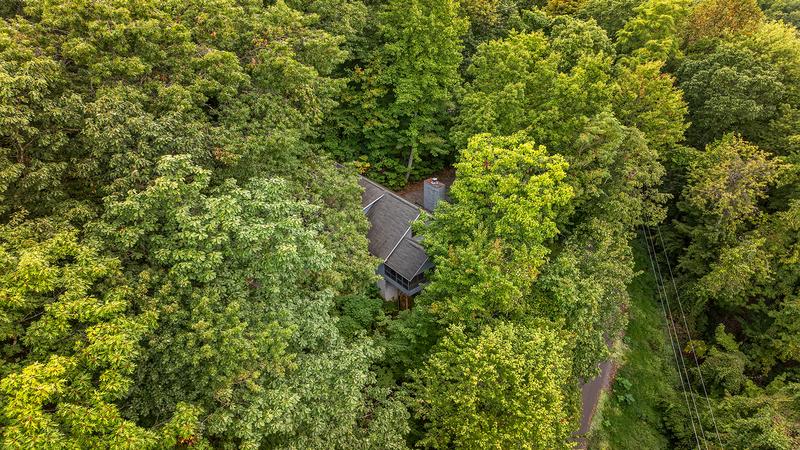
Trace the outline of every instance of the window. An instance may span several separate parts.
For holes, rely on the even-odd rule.
[[[420,283],[424,282],[425,280],[424,274],[419,274],[415,276],[411,281],[407,279],[388,266],[384,265],[383,267],[385,276],[392,280],[402,287],[406,290],[409,291],[418,287]]]
[[[384,265],[384,272],[388,278],[394,281],[407,290],[410,290],[410,281],[405,278],[395,271],[388,266]]]

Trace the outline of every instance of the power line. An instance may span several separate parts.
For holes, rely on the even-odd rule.
[[[645,228],[649,245],[652,247],[655,265],[658,273],[658,281],[663,291],[670,322],[674,331],[676,340],[678,347],[678,354],[680,358],[680,363],[686,378],[687,385],[697,419],[698,423],[705,447],[708,448],[707,442],[695,396],[680,344],[680,340],[672,311],[672,309],[666,289],[657,255],[654,239],[647,229]]]
[[[695,424],[694,418],[688,396],[685,387],[683,374],[680,369],[680,362],[678,356],[679,349],[676,350],[672,329],[675,327],[670,327],[671,320],[668,316],[662,294],[663,286],[659,286],[654,261],[654,257],[651,251],[650,243],[647,239],[644,225],[642,225],[642,230],[646,245],[649,259],[654,278],[657,284],[657,289],[659,300],[664,316],[668,334],[680,381],[690,419],[693,434],[697,443],[698,450],[700,447],[700,443]],[[698,421],[699,424],[699,416]]]
[[[703,375],[700,369],[699,363],[690,331],[682,305],[682,303],[672,270],[670,260],[666,250],[666,246],[662,234],[660,230],[660,226],[656,223],[656,227],[668,268],[671,281],[679,307],[680,314],[681,314],[691,349],[698,372],[701,384],[711,417],[718,443],[724,449],[723,445],[720,438],[712,406],[706,388]]]

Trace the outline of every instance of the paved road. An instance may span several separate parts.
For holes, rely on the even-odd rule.
[[[576,449],[587,449],[587,442],[584,436],[588,433],[591,423],[594,414],[602,391],[607,389],[610,384],[614,366],[613,362],[609,361],[605,361],[599,364],[600,370],[600,374],[595,378],[582,386],[582,415],[580,427],[576,434],[577,440]]]

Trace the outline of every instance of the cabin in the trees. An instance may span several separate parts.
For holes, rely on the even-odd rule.
[[[383,298],[387,300],[398,300],[402,307],[408,307],[413,296],[420,292],[425,282],[425,272],[434,266],[421,244],[419,237],[413,235],[411,228],[412,223],[419,218],[423,209],[431,211],[435,208],[437,202],[445,196],[446,186],[434,178],[424,181],[424,208],[417,206],[384,187],[362,176],[359,182],[364,190],[362,194],[362,207],[370,223],[368,235],[370,253],[382,261],[376,271],[382,278],[378,284]]]

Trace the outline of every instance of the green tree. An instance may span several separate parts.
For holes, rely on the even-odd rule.
[[[524,18],[535,2],[528,0],[464,0],[459,2],[460,15],[466,19],[469,25],[468,31],[464,37],[464,51],[466,63],[468,63],[478,46],[482,43],[490,40],[503,38],[512,30],[524,30]],[[462,69],[467,67],[463,65]]]
[[[688,244],[680,260],[679,268],[692,289],[690,300],[706,307],[716,315],[739,324],[737,339],[743,342],[743,348],[752,364],[747,366],[762,378],[780,361],[793,361],[797,356],[798,329],[786,320],[794,311],[796,290],[800,282],[796,269],[798,241],[797,200],[793,201],[782,210],[771,212],[766,201],[777,184],[785,183],[796,191],[797,173],[792,166],[734,135],[728,135],[697,156],[690,166],[686,188],[679,206],[684,213],[676,228],[686,237]]]
[[[758,2],[767,17],[776,21],[782,21],[788,24],[792,25],[796,28],[800,28],[800,3],[796,0],[762,0]]]
[[[560,55],[560,70],[566,72],[576,66],[582,57],[594,54],[602,54],[614,57],[616,53],[608,34],[592,19],[584,20],[575,19],[568,16],[560,16],[553,19],[549,33],[550,46],[552,50]]]
[[[761,26],[755,32],[715,43],[709,50],[696,52],[689,55],[677,71],[680,86],[690,107],[690,120],[692,124],[687,133],[690,142],[699,147],[709,144],[726,133],[737,132],[758,145],[770,144],[770,150],[778,154],[787,154],[792,144],[787,138],[798,133],[796,106],[800,93],[800,41],[794,28],[781,24],[768,23]]]
[[[633,67],[621,65],[616,80],[619,87],[619,93],[614,100],[614,114],[625,126],[634,127],[644,134],[648,146],[658,153],[661,158],[668,157],[682,143],[688,124],[684,119],[689,111],[681,90],[675,86],[675,77],[661,72],[664,63],[655,61],[633,65]]]
[[[109,395],[97,387],[104,359],[83,351],[84,342],[74,336],[62,339],[70,353],[51,342],[29,366],[11,368],[2,388],[3,426],[21,446],[39,431],[66,438],[65,447],[81,447],[129,439],[132,447],[218,444],[238,447],[293,446],[308,448],[395,448],[403,445],[407,413],[387,388],[377,388],[371,366],[382,354],[373,341],[360,334],[347,341],[338,334],[334,318],[335,296],[362,295],[374,279],[374,261],[368,254],[357,177],[317,153],[311,143],[324,114],[332,108],[343,81],[332,76],[345,56],[343,37],[331,33],[355,36],[361,29],[358,4],[349,3],[351,24],[339,21],[335,4],[298,2],[299,12],[280,1],[270,5],[255,0],[111,1],[93,4],[75,0],[30,0],[23,11],[0,25],[0,186],[2,219],[52,217],[71,222],[90,243],[79,266],[92,269],[71,279],[92,298],[117,300],[99,317],[87,306],[83,317],[72,302],[58,317],[58,332],[96,330],[111,333],[119,323],[147,318],[145,330],[121,330],[118,361],[124,367],[106,371],[116,391]],[[30,411],[45,410],[41,431],[18,428],[19,401],[32,389],[49,389],[58,390],[30,404]],[[9,318],[9,339],[18,343],[31,324],[24,318],[46,305],[25,306],[29,312]],[[64,394],[75,404],[69,423],[51,413]],[[8,270],[13,270],[17,249],[27,248],[30,238],[8,243]],[[47,264],[73,267],[70,259]]]
[[[559,45],[570,50],[571,57],[578,57],[577,64],[564,60],[560,54],[552,49],[548,39],[542,32],[522,34],[516,32],[504,40],[490,41],[480,46],[468,71],[472,80],[468,85],[462,103],[462,109],[452,133],[454,142],[461,147],[465,146],[472,135],[485,132],[497,135],[510,135],[523,130],[539,143],[564,154],[576,136],[592,116],[599,113],[612,96],[610,83],[611,59],[602,53],[596,55],[595,50],[602,50],[602,39],[598,39],[599,47],[591,39],[570,39],[570,30],[583,31],[576,25],[577,21],[566,21],[558,30]],[[595,37],[599,28],[587,27]]]
[[[318,25],[333,36],[340,36],[344,38],[343,47],[350,54],[360,51],[361,38],[368,23],[369,8],[362,0],[290,0],[286,2],[293,9],[318,16],[319,20]]]
[[[683,196],[686,206],[696,211],[710,227],[716,228],[721,236],[732,236],[756,222],[762,214],[760,203],[767,195],[768,187],[776,182],[786,166],[766,152],[733,134],[728,134],[717,142],[707,147],[690,165],[686,189]]]
[[[657,146],[664,139],[653,135],[653,149],[648,144],[637,129],[625,126],[611,113],[614,96],[621,90],[614,81],[611,58],[605,56],[607,40],[599,26],[571,19],[557,19],[550,38],[541,33],[513,34],[504,40],[485,43],[478,50],[468,71],[474,79],[468,85],[458,122],[453,129],[453,139],[458,143],[465,142],[471,135],[487,132],[497,135],[509,135],[522,131],[538,143],[563,156],[569,164],[567,179],[574,189],[575,197],[562,220],[569,216],[571,211],[579,211],[583,218],[605,211],[615,210],[626,219],[621,221],[630,227],[643,217],[661,217],[650,203],[659,204],[664,199],[654,191],[664,170],[658,161]],[[673,105],[663,105],[663,109],[646,118],[647,131],[654,134],[656,114],[679,115],[669,110]],[[619,109],[632,124],[635,111],[624,111],[636,107],[633,100]],[[661,86],[639,102],[666,96]],[[619,203],[611,208],[606,199]]]
[[[119,260],[102,256],[96,248],[80,241],[75,230],[62,229],[47,222],[28,224],[13,222],[0,228],[0,291],[0,338],[3,342],[2,363],[0,371],[0,440],[5,448],[84,448],[88,447],[145,448],[153,446],[158,435],[124,418],[116,402],[124,399],[133,382],[132,375],[141,352],[140,340],[153,326],[153,314],[132,314],[133,299],[141,294],[123,283]]]
[[[800,443],[796,430],[800,422],[800,415],[795,407],[800,398],[800,385],[794,382],[776,381],[762,388],[744,374],[748,358],[741,350],[733,335],[727,333],[721,324],[715,331],[716,345],[711,348],[701,366],[710,389],[718,399],[713,400],[714,418],[710,416],[707,409],[700,410],[700,419],[706,430],[715,430],[700,438],[702,444],[712,446],[718,442],[716,432],[719,431],[719,441],[738,448],[791,449]],[[696,445],[694,436],[678,430],[688,428],[685,415],[670,412],[667,422],[685,444]]]
[[[493,327],[486,327],[476,337],[468,337],[460,327],[452,327],[438,345],[425,365],[414,373],[415,379],[411,386],[413,406],[418,417],[426,420],[425,436],[418,444],[432,448],[565,448],[571,429],[570,412],[574,405],[574,386],[570,381],[569,347],[559,333],[545,326],[527,326],[507,324],[499,324]]]
[[[647,0],[634,9],[636,15],[626,22],[623,28],[617,32],[617,49],[620,54],[630,55],[635,58],[645,60],[667,61],[677,57],[680,51],[681,37],[689,11],[690,3],[685,0]]]
[[[579,225],[564,243],[561,252],[545,265],[528,301],[528,316],[548,320],[561,325],[566,339],[575,345],[572,355],[573,380],[588,380],[596,375],[598,364],[609,356],[606,342],[621,337],[627,323],[626,311],[629,303],[627,287],[634,277],[632,252],[628,244],[629,234],[621,231],[619,224],[593,219]]]
[[[243,178],[267,172],[276,165],[286,166],[309,151],[307,143],[343,82],[329,76],[343,58],[342,39],[318,28],[317,17],[296,12],[281,1],[266,7],[255,1],[234,2],[223,0],[211,4],[203,0],[175,1],[111,1],[96,5],[76,0],[30,0],[22,13],[0,26],[0,74],[4,85],[0,102],[3,119],[0,128],[0,178],[8,210],[27,210],[37,216],[57,213],[82,223],[98,211],[103,196],[139,187],[151,180],[159,157],[168,154],[192,154],[196,163],[228,176]]]
[[[411,370],[421,366],[427,358],[430,350],[438,341],[443,331],[437,322],[435,317],[425,306],[417,304],[413,309],[400,311],[394,320],[388,320],[380,324],[383,329],[384,338],[382,344],[384,351],[383,359],[381,363],[393,380],[404,381],[408,379]]]
[[[716,419],[719,425],[722,440],[732,447],[746,448],[755,445],[761,448],[787,450],[797,447],[800,443],[796,430],[800,424],[800,417],[795,406],[800,399],[800,386],[796,383],[777,383],[764,389],[755,389],[748,395],[726,397],[718,403],[715,410],[720,411]],[[706,425],[709,420],[705,418]]]
[[[334,292],[329,284],[332,256],[318,240],[321,224],[312,222],[318,208],[292,196],[286,182],[279,179],[253,179],[241,187],[232,179],[210,188],[211,173],[192,164],[188,156],[163,157],[158,166],[158,177],[143,190],[107,199],[106,214],[91,227],[113,251],[121,253],[128,277],[150,295],[140,300],[138,307],[158,315],[156,329],[145,338],[145,359],[138,365],[129,399],[132,416],[149,427],[169,417],[180,402],[189,403],[201,409],[206,436],[226,445],[254,448],[263,445],[297,445],[307,448],[352,448],[379,437],[393,446],[402,441],[404,421],[383,421],[404,416],[400,405],[370,387],[376,382],[368,367],[380,355],[368,338],[349,344],[342,339],[330,315]],[[374,415],[376,422],[359,420],[366,414]]]
[[[391,109],[396,120],[408,123],[401,134],[404,150],[408,151],[408,165],[405,178],[410,179],[414,158],[437,157],[445,154],[448,150],[446,141],[440,136],[444,133],[447,110],[452,107],[453,96],[460,84],[458,68],[461,62],[461,36],[466,30],[467,23],[458,18],[458,3],[450,0],[391,0],[383,17],[381,29],[386,41],[382,56],[386,68],[383,74],[385,83],[393,87],[394,100]]]
[[[635,10],[642,2],[642,0],[587,0],[577,13],[578,16],[585,19],[592,18],[607,32],[610,37],[616,37],[618,31],[622,29],[627,21],[631,19],[636,13]]]
[[[336,156],[342,159],[353,159],[364,156],[371,165],[374,176],[392,186],[399,186],[441,164],[451,151],[451,147],[445,136],[450,122],[456,94],[460,88],[461,79],[458,70],[462,60],[462,47],[461,36],[466,32],[467,22],[459,16],[458,3],[452,0],[391,0],[381,10],[377,26],[380,41],[362,64],[353,68],[350,80],[350,89],[342,97],[343,106],[331,121],[331,136],[326,137],[326,142]]]
[[[519,317],[528,309],[525,300],[531,282],[537,275],[537,268],[524,265],[510,263],[508,254],[511,250],[505,247],[501,239],[490,240],[485,230],[481,229],[477,231],[465,246],[451,247],[447,254],[435,259],[437,263],[436,270],[418,303],[424,305],[429,305],[430,310],[440,321],[462,323],[469,327],[475,327],[483,322],[499,317]]]
[[[764,217],[757,228],[743,235],[739,242],[723,248],[702,277],[698,280],[699,294],[714,300],[720,311],[739,317],[749,317],[742,324],[741,338],[745,342],[750,360],[762,375],[777,364],[800,361],[800,332],[793,317],[798,307],[796,291],[800,278],[796,270],[797,252],[800,247],[798,217],[800,207],[796,200],[788,210]]]
[[[776,182],[784,166],[764,151],[734,135],[726,135],[723,139],[706,148],[705,152],[697,154],[690,166],[687,183],[678,206],[685,213],[677,229],[690,236],[690,242],[681,258],[680,268],[698,278],[704,276],[721,255],[720,251],[734,245],[744,233],[751,231],[764,215],[760,207],[761,203],[767,195],[767,189]],[[736,254],[732,253],[727,256],[730,263],[744,257],[750,262],[754,261],[752,252],[759,247],[756,242],[745,243],[750,249],[740,248]]]
[[[570,220],[576,223],[599,216],[605,221],[619,224],[625,231],[643,223],[657,222],[664,214],[663,204],[667,198],[658,188],[665,169],[658,160],[659,156],[655,149],[647,145],[645,136],[637,129],[623,126],[610,113],[602,113],[592,119],[574,141],[574,149],[565,155],[570,164],[569,179],[576,192],[575,199],[570,205],[576,212]]]
[[[422,231],[426,248],[433,257],[437,268],[419,303],[426,304],[446,322],[464,322],[519,315],[525,312],[524,298],[549,252],[547,245],[558,233],[556,218],[572,197],[572,189],[564,182],[567,163],[558,155],[549,156],[543,147],[537,146],[521,133],[507,138],[482,134],[473,137],[456,165],[458,176],[450,191],[451,202],[442,204]]]

